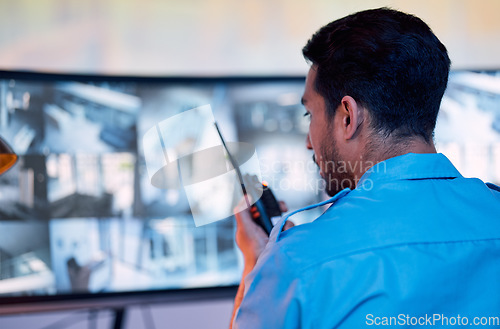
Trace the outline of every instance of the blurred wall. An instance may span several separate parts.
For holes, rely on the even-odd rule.
[[[413,13],[425,20],[449,49],[454,68],[500,68],[500,0],[297,0],[240,0],[106,0],[1,0],[0,5],[0,69],[23,69],[47,71],[147,75],[256,75],[266,74],[289,75],[305,74],[307,66],[301,55],[301,48],[314,31],[331,20],[359,10],[387,6]]]

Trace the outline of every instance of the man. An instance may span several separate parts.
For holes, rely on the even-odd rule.
[[[384,8],[360,12],[330,23],[318,31],[303,49],[303,54],[312,64],[306,79],[303,103],[311,120],[306,145],[312,151],[333,202],[328,210],[313,222],[295,227],[289,222],[277,224],[268,239],[246,211],[238,214],[236,238],[245,258],[244,276],[236,298],[233,326],[239,328],[357,328],[376,325],[416,325],[437,326],[474,324],[490,317],[500,322],[500,193],[479,180],[463,178],[443,154],[437,154],[433,142],[433,132],[441,100],[447,84],[450,62],[445,48],[424,22],[414,16]]]

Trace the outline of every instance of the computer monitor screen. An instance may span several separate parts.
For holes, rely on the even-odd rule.
[[[269,77],[169,78],[67,75],[2,71],[0,75],[0,135],[19,156],[18,164],[0,177],[0,304],[60,299],[65,300],[93,296],[97,298],[133,292],[146,296],[153,292],[168,293],[236,286],[241,278],[242,260],[234,240],[235,224],[233,215],[201,226],[195,226],[192,206],[181,181],[178,188],[159,188],[152,185],[144,153],[150,145],[142,143],[145,134],[163,120],[208,104],[226,140],[249,143],[255,147],[262,179],[268,182],[278,199],[286,200],[290,211],[325,199],[322,181],[305,143],[309,123],[300,100],[304,86],[304,77]],[[435,130],[436,149],[448,156],[463,174],[498,184],[500,179],[500,73],[496,71],[452,71]],[[220,213],[234,202],[235,194],[219,193],[214,193],[197,204],[196,211],[207,214]],[[180,120],[179,126],[197,137],[185,143],[194,144],[207,137],[205,130],[195,119]],[[323,210],[317,209],[293,217],[298,224],[314,220]],[[193,167],[203,164],[193,162]]]
[[[435,132],[437,150],[445,154],[465,177],[478,177],[487,182],[500,184],[500,71],[451,71],[448,86],[442,101]]]
[[[13,72],[0,73],[0,135],[19,156],[18,164],[0,177],[0,302],[42,300],[44,296],[67,298],[86,296],[102,296],[127,292],[175,291],[232,286],[239,284],[243,262],[234,240],[235,223],[233,215],[199,227],[193,220],[193,208],[184,188],[159,188],[152,185],[144,153],[149,145],[142,143],[146,132],[162,121],[194,108],[209,104],[226,141],[250,142],[255,148],[263,179],[268,182],[278,199],[287,200],[289,208],[295,209],[320,200],[324,194],[315,184],[321,180],[305,144],[308,122],[300,101],[304,84],[304,77],[192,78],[155,78],[65,75]],[[204,213],[215,213],[235,202],[233,193],[219,194],[215,192],[196,209]],[[195,132],[196,139],[208,138],[196,120],[189,118],[179,123],[182,129]]]

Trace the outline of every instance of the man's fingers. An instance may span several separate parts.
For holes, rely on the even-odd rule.
[[[292,222],[288,220],[285,223],[284,228],[283,226],[283,231],[285,231],[295,226],[296,225]]]
[[[285,202],[283,201],[279,201],[279,206],[282,213],[283,211],[283,213],[288,211],[288,208]]]

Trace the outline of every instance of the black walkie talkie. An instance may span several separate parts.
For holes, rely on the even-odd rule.
[[[244,180],[247,187],[247,191],[251,194],[255,191],[262,190],[262,194],[260,198],[254,197],[255,203],[250,209],[253,218],[263,229],[269,235],[274,225],[273,220],[274,217],[281,217],[282,213],[278,203],[270,187],[265,183],[259,181],[257,176],[253,175],[245,175]],[[255,187],[255,189],[248,188],[250,187]]]
[[[221,139],[224,148],[232,165],[236,172],[242,188],[245,200],[255,222],[269,235],[274,225],[272,221],[273,217],[281,216],[282,213],[278,203],[274,195],[269,187],[258,180],[257,176],[248,174],[243,177],[238,164],[231,154],[216,122],[213,122]],[[250,193],[253,200],[256,200],[252,207],[248,198],[248,193]],[[261,193],[257,193],[261,188],[262,194],[259,199],[257,196]]]

